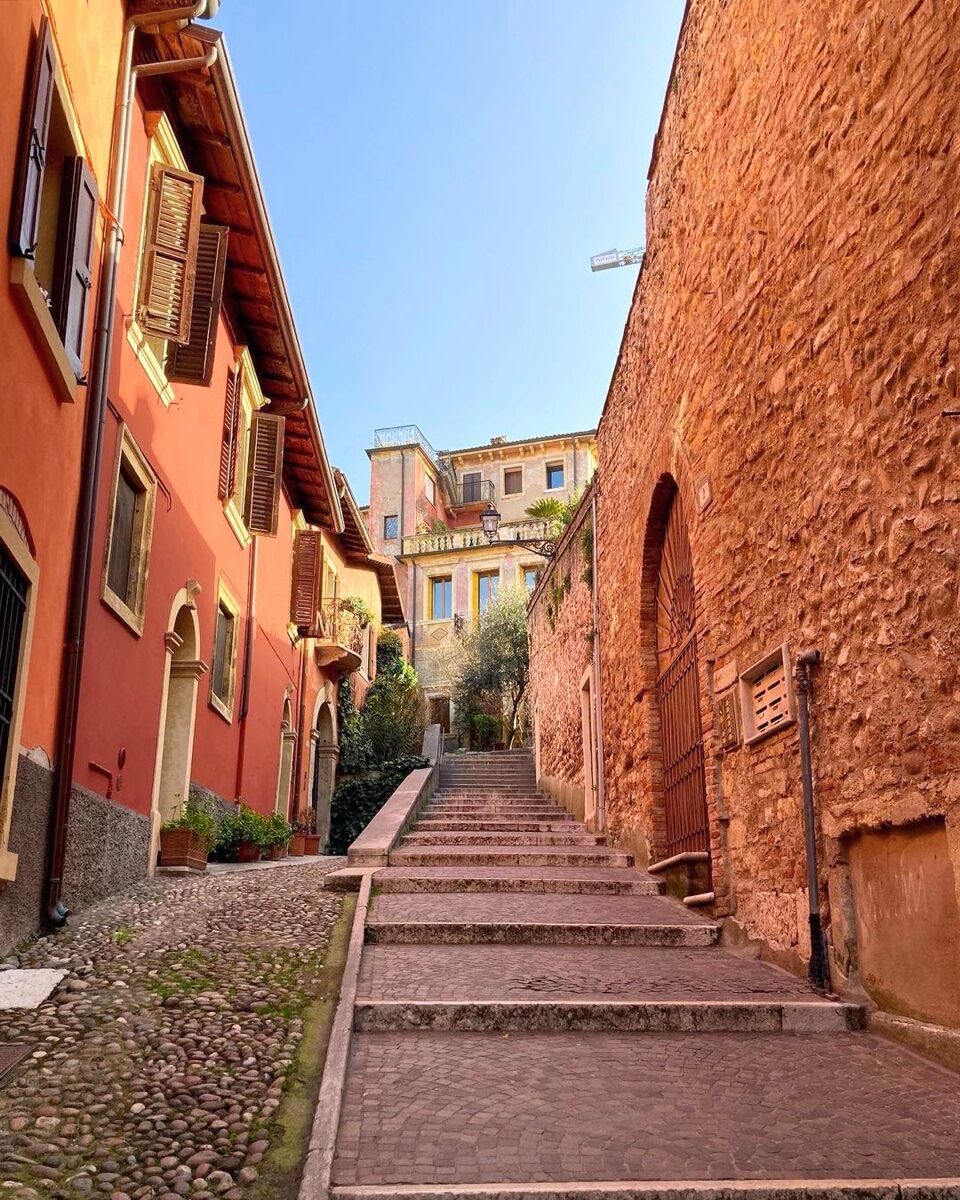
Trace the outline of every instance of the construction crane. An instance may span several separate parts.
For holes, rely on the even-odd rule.
[[[644,247],[637,248],[624,251],[614,249],[592,256],[590,260],[591,271],[595,272],[619,267],[636,265],[641,264],[644,256]]]

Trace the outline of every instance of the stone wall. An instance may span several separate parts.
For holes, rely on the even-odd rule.
[[[581,713],[581,682],[590,668],[592,656],[593,600],[588,574],[590,555],[583,533],[591,528],[591,491],[587,492],[554,557],[545,569],[532,598],[529,616],[531,649],[530,708],[532,715],[539,784],[580,819],[585,814],[584,750]]]
[[[942,822],[943,836],[910,843],[910,871],[930,846],[941,846],[950,863],[930,872],[955,915],[960,883],[960,626],[957,621],[960,422],[942,414],[957,404],[959,266],[957,134],[960,59],[957,0],[839,0],[827,6],[802,0],[692,0],[656,146],[647,199],[647,250],[600,428],[599,562],[607,813],[615,837],[656,858],[662,836],[653,590],[660,530],[674,485],[678,488],[693,549],[705,766],[716,911],[786,964],[801,969],[808,950],[800,768],[795,724],[757,744],[722,752],[715,704],[747,666],[784,641],[792,653],[817,646],[824,658],[814,677],[813,739],[824,916],[830,930],[835,984],[857,987],[866,894],[888,886],[902,869],[899,844],[857,852],[863,835],[897,838],[920,822]],[[874,955],[866,985],[882,1006],[945,1021],[945,1010],[884,980]],[[903,914],[900,937],[918,935],[933,906]]]

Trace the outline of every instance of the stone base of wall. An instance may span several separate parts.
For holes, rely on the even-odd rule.
[[[876,1010],[868,1017],[868,1027],[870,1031],[905,1044],[922,1054],[938,1061],[954,1070],[960,1070],[960,1031]]]
[[[773,964],[799,977],[807,977],[808,963],[796,947],[778,948],[766,940],[752,934],[747,927],[733,917],[726,917],[721,920],[722,932],[721,936],[722,944],[737,951]]]
[[[5,953],[40,929],[44,901],[43,884],[53,789],[53,774],[50,768],[21,753],[18,764],[9,842],[10,851],[18,855],[16,880],[0,884],[0,953]]]
[[[544,791],[565,808],[577,819],[583,821],[585,813],[585,795],[582,785],[572,784],[559,778],[548,776],[541,776],[538,781],[538,786],[540,790]]]
[[[73,913],[134,883],[147,875],[150,840],[150,822],[148,818],[82,788],[75,787],[71,790],[70,811],[67,834],[66,861],[62,891],[63,899]]]

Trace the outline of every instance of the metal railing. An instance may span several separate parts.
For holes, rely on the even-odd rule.
[[[455,485],[453,505],[458,506],[493,503],[495,496],[494,484],[492,480],[464,480]]]
[[[400,426],[379,428],[375,430],[373,444],[374,448],[383,448],[398,447],[408,445],[418,445],[435,464],[439,456],[417,425],[411,424]]]
[[[498,541],[490,545],[480,526],[435,533],[425,533],[404,537],[402,543],[402,555],[407,556],[484,547],[508,549],[510,542],[517,538],[534,539],[543,539],[550,536],[550,523],[538,520],[501,523]]]
[[[320,618],[320,640],[342,646],[362,657],[365,626],[361,624],[357,615],[338,598],[329,598],[321,601]]]

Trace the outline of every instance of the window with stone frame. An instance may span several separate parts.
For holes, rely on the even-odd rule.
[[[110,505],[110,521],[100,598],[137,635],[142,634],[156,490],[156,475],[124,424],[120,430]]]

